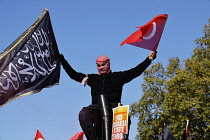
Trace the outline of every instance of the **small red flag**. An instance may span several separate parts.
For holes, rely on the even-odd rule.
[[[79,132],[76,134],[71,138],[68,140],[83,140],[83,138],[84,132]]]
[[[188,134],[189,136],[188,128],[189,120],[187,120],[187,124],[184,130],[182,135],[182,139],[180,140],[187,140]]]
[[[186,126],[186,136],[190,135],[189,134],[188,130],[188,126]]]
[[[141,28],[132,34],[119,45],[122,46],[125,44],[125,43],[139,47],[154,51],[156,51],[158,45],[161,37],[162,35],[163,30],[167,19],[168,18],[168,14],[163,14],[155,17],[150,21],[146,24],[142,26],[137,27],[137,28]]]
[[[37,129],[36,135],[34,139],[35,140],[45,140],[40,131]]]

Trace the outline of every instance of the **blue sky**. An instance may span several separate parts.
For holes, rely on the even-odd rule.
[[[129,69],[137,65],[147,57],[151,51],[125,44],[122,48],[119,44],[132,33],[137,30],[137,27],[145,24],[157,15],[170,13],[157,51],[158,55],[153,64],[160,62],[167,66],[168,60],[173,57],[179,57],[182,62],[191,56],[196,45],[193,40],[203,36],[203,32],[204,24],[207,24],[210,17],[210,0],[129,0],[60,0],[59,2],[55,0],[9,0],[0,0],[0,51],[2,51],[30,26],[35,22],[45,7],[49,10],[54,31],[59,50],[69,62],[75,70],[85,73],[98,73],[95,64],[95,59],[100,55],[106,55],[110,57],[111,61],[111,69],[114,71],[120,71]],[[70,79],[63,69],[61,69],[60,85],[44,89],[38,93],[20,98],[0,108],[0,140],[31,140],[35,138],[36,124],[46,140],[67,140],[81,130],[78,119],[78,114],[81,109],[91,103],[90,92],[90,88],[82,85]],[[142,95],[142,89],[143,77],[140,76],[124,86],[123,93],[122,104],[129,105],[138,100]],[[132,123],[130,133],[130,140],[133,140],[137,132],[137,118],[132,118]]]

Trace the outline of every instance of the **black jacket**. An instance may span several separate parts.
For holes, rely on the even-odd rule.
[[[124,84],[129,82],[133,79],[137,77],[142,74],[143,71],[150,65],[151,61],[148,57],[143,61],[143,62],[136,66],[136,67],[126,71],[115,72],[111,72],[107,74],[102,75],[94,74],[88,74],[88,81],[87,86],[88,84],[91,88],[92,104],[92,105],[99,104],[98,101],[99,95],[103,94],[106,95],[107,98],[109,103],[117,105],[117,103],[121,102],[122,90]],[[62,54],[61,57],[61,63],[64,69],[69,76],[76,81],[81,82],[86,76],[85,74],[78,72],[75,71],[68,63],[64,58]]]

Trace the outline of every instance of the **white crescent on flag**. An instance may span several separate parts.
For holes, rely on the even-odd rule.
[[[145,37],[144,35],[143,39],[145,40],[149,40],[150,39],[155,35],[156,31],[156,23],[155,22],[151,23],[153,24],[153,29],[150,35],[149,35]]]

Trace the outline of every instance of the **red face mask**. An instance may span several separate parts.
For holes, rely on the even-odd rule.
[[[103,55],[99,56],[96,60],[96,65],[98,70],[98,74],[100,75],[104,74],[108,74],[110,71],[110,60],[107,56]]]

